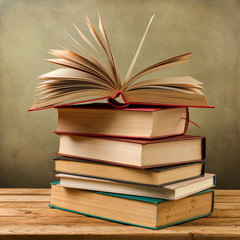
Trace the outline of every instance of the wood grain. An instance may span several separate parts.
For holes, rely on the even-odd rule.
[[[215,190],[215,196],[216,202],[213,214],[207,217],[188,222],[183,224],[159,230],[153,230],[120,224],[59,210],[49,208],[48,205],[50,198],[50,189],[0,189],[0,239],[13,240],[47,239],[50,240],[56,239],[61,240],[74,240],[78,239],[91,240],[115,239],[118,240],[126,239],[135,240],[141,239],[152,240],[159,239],[163,240],[168,239],[181,240],[224,239],[231,240],[229,239],[240,240],[240,190]]]
[[[38,188],[34,189],[24,188],[0,188],[0,195],[50,195],[50,189],[42,189]]]
[[[240,193],[240,190],[215,190],[217,196],[220,195],[227,195],[225,196],[234,195],[238,195],[239,197]]]
[[[239,203],[240,201],[240,195],[228,195],[230,196],[222,195],[218,195],[216,196],[215,197],[215,202],[218,203],[227,203],[225,202],[230,203]]]
[[[29,195],[25,194],[27,195],[0,195],[0,203],[3,202],[49,202],[50,200],[50,195]]]

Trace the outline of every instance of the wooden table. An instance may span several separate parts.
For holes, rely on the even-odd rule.
[[[77,240],[75,239],[94,240],[112,239],[117,240],[121,239],[135,240],[142,239],[146,240],[151,239],[151,240],[158,239],[162,240],[169,239],[179,240],[192,239],[236,239],[240,240],[240,190],[215,190],[215,209],[213,214],[207,217],[176,226],[171,227],[159,230],[152,230],[119,224],[98,219],[79,215],[72,213],[49,208],[48,205],[50,198],[50,189],[0,189],[0,240],[5,239],[12,240],[16,239],[23,240],[28,239],[35,240],[42,239]]]

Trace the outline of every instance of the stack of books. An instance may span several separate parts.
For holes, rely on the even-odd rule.
[[[64,42],[78,53],[64,47],[60,50],[49,51],[55,58],[46,61],[65,67],[54,70],[39,77],[40,82],[37,88],[40,97],[33,104],[31,111],[56,107],[59,114],[57,132],[60,142],[58,157],[54,159],[56,176],[60,178],[60,182],[52,184],[51,207],[123,223],[155,229],[172,225],[209,215],[213,208],[213,192],[210,188],[215,185],[215,175],[204,173],[205,145],[205,137],[186,135],[189,121],[188,107],[210,107],[202,91],[201,82],[189,76],[142,79],[150,74],[165,68],[185,63],[191,60],[192,52],[180,55],[155,63],[132,75],[132,72],[153,18],[151,18],[123,81],[120,81],[120,76],[113,53],[99,13],[99,31],[95,28],[87,17],[87,25],[96,44],[86,37],[82,31],[75,26],[83,45],[69,34],[72,42]],[[75,104],[106,99],[108,104],[99,104],[77,105]],[[89,51],[83,44],[88,45]]]
[[[51,207],[114,221],[155,229],[176,224],[209,215],[213,208],[213,192],[210,188],[215,185],[215,175],[204,173],[205,145],[205,137],[185,135],[188,127],[188,108],[165,108],[141,106],[133,106],[120,109],[112,107],[106,104],[90,104],[79,106],[58,107],[58,126],[56,132],[60,138],[59,155],[54,159],[56,176],[60,178],[60,182],[52,184]]]

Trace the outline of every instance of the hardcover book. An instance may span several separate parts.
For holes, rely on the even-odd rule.
[[[174,106],[210,107],[204,95],[201,91],[202,87],[199,81],[189,76],[173,77],[163,77],[153,78],[149,77],[146,81],[143,77],[165,68],[185,63],[191,60],[191,52],[167,59],[153,64],[136,73],[132,77],[132,72],[141,49],[148,30],[152,21],[153,17],[151,18],[123,81],[121,81],[115,58],[100,15],[99,13],[99,33],[94,27],[91,21],[87,17],[87,25],[96,43],[91,42],[80,29],[75,26],[81,40],[87,44],[90,50],[84,47],[81,42],[76,39],[69,34],[71,42],[65,41],[71,50],[65,47],[61,50],[51,50],[50,53],[57,58],[51,59],[47,59],[47,61],[64,67],[45,74],[39,77],[40,82],[37,88],[41,93],[37,94],[41,97],[35,101],[31,110],[41,109],[96,100],[107,99],[110,104],[117,107],[124,107],[131,103],[138,104],[142,104]],[[115,99],[122,96],[123,104]],[[94,54],[89,51],[93,50]]]
[[[200,177],[204,175],[204,161],[192,163],[176,165],[168,166],[146,169],[138,169],[130,167],[125,167],[107,163],[99,162],[67,157],[59,156],[54,158],[55,164],[55,173],[62,173],[69,174],[86,177],[109,180],[112,181],[130,183],[136,183],[152,186],[161,186],[195,178]]]
[[[188,108],[165,108],[141,106],[137,105],[124,108],[116,108],[112,107],[108,104],[88,104],[76,106],[62,107],[57,108],[58,112],[58,126],[56,132],[61,133],[77,135],[106,136],[140,138],[151,139],[185,134],[187,132],[189,117]]]
[[[134,167],[145,168],[151,168],[155,166],[159,166],[194,162],[205,159],[205,137],[185,135],[178,136],[153,140],[144,140],[125,138],[116,138],[81,136],[73,135],[59,134],[60,138],[59,155],[98,161],[111,163]]]
[[[116,182],[100,179],[84,177],[74,175],[66,174],[58,174],[55,176],[60,178],[60,183],[59,185],[64,187],[81,189],[99,191],[117,193],[132,195],[141,196],[160,198],[171,200],[175,200],[183,198],[198,192],[215,186],[215,174],[204,173],[206,174],[202,177],[190,180],[180,182],[173,184],[166,185],[162,187],[156,186],[150,186],[139,184],[130,183]]]
[[[49,206],[53,208],[72,212],[115,222],[126,224],[153,229],[163,228],[210,215],[213,211],[214,197],[214,192],[210,189],[203,191],[191,196],[175,201],[169,201],[157,198],[152,198],[110,193],[87,191],[76,189],[65,188],[60,186],[56,183],[53,183],[51,193],[51,202]]]

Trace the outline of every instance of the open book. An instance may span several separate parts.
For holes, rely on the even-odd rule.
[[[66,49],[58,50],[51,50],[50,53],[57,58],[51,59],[47,59],[47,61],[63,66],[63,67],[40,76],[38,80],[43,80],[36,89],[40,92],[39,97],[30,110],[42,109],[47,108],[79,103],[83,102],[103,99],[107,99],[110,104],[120,108],[132,103],[139,104],[174,106],[203,107],[210,107],[207,102],[206,98],[201,91],[202,87],[199,81],[189,76],[177,77],[170,77],[150,79],[140,81],[142,77],[165,68],[188,62],[191,58],[192,53],[188,53],[161,61],[147,67],[132,76],[132,72],[147,33],[154,16],[154,14],[150,20],[130,66],[122,82],[120,81],[120,77],[116,63],[100,14],[98,12],[99,22],[99,34],[87,16],[87,23],[89,30],[95,41],[95,46],[75,25],[75,27],[81,38],[88,46],[89,50],[84,47],[74,38],[69,34],[74,44],[67,42],[66,43],[77,51],[75,52]],[[122,97],[122,103],[116,100],[117,97]],[[91,53],[90,50],[95,53]]]

